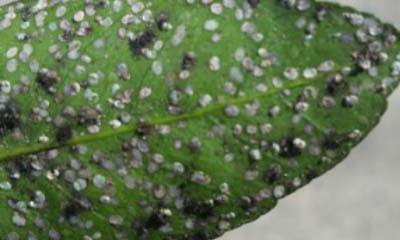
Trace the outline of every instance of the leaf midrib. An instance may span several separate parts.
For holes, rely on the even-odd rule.
[[[10,148],[0,153],[0,161],[7,161],[26,155],[35,154],[51,150],[74,146],[81,144],[89,143],[107,139],[108,138],[120,136],[130,133],[134,133],[141,124],[136,123],[123,126],[117,129],[112,129],[112,128],[104,130],[92,135],[88,134],[74,137],[68,141],[60,143],[55,142],[47,144],[38,144],[14,148]],[[297,81],[289,83],[282,87],[272,89],[264,93],[228,100],[224,102],[212,105],[192,111],[192,112],[176,116],[159,117],[155,118],[150,118],[144,121],[143,122],[150,126],[165,125],[170,125],[182,121],[204,117],[215,112],[223,110],[226,106],[233,105],[243,105],[251,102],[257,99],[277,95],[285,90],[294,89],[306,86],[316,81],[317,80],[297,80]]]

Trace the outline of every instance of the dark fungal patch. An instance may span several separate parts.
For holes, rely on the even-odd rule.
[[[296,157],[300,155],[301,155],[302,151],[301,149],[297,147],[294,143],[294,139],[290,137],[289,137],[281,140],[280,145],[280,150],[279,155],[282,157],[289,158]]]
[[[280,166],[281,165],[276,164],[267,168],[267,170],[265,172],[265,180],[269,183],[271,184],[276,182],[279,178],[281,176],[282,170]]]
[[[60,37],[64,40],[62,41],[70,41],[75,38],[76,34],[73,30],[69,29],[67,29],[63,31]],[[62,59],[57,59],[60,60]]]
[[[56,128],[56,141],[61,143],[70,140],[73,136],[73,131],[71,127],[72,126],[66,125],[62,126],[58,127],[60,128]]]
[[[13,130],[19,126],[20,118],[17,108],[15,104],[16,103],[7,103],[5,104],[0,104],[0,136],[4,135],[8,132]]]
[[[186,240],[206,240],[210,239],[210,235],[206,232],[202,231],[203,232],[197,232],[185,238],[182,239]]]
[[[340,142],[338,139],[335,139],[331,137],[327,137],[324,141],[323,143],[323,147],[326,149],[331,150],[335,150],[339,148],[341,143]]]
[[[334,74],[327,79],[326,90],[329,95],[334,96],[340,91],[345,90],[347,86],[347,83],[344,78],[341,74]]]
[[[56,92],[56,86],[60,79],[57,73],[57,72],[46,69],[42,69],[37,73],[36,80],[36,81],[41,87],[43,89],[48,93],[53,94]]]
[[[213,216],[214,214],[215,206],[213,202],[211,201],[197,202],[193,200],[187,199],[184,204],[184,210],[183,208],[184,213],[189,215],[193,215],[197,217],[205,219]]]
[[[162,31],[166,30],[166,26],[169,20],[169,16],[166,12],[162,12],[159,14],[158,15],[156,19],[157,28],[161,31]]]
[[[345,139],[334,131],[335,130],[331,130],[325,138],[322,143],[322,147],[326,149],[327,150],[332,150],[332,151],[336,150],[343,144]]]
[[[354,95],[350,96],[347,96],[343,97],[341,102],[343,107],[346,108],[353,108],[358,102],[358,97]]]
[[[287,8],[291,8],[295,7],[297,1],[295,0],[279,0],[279,1],[283,7]]]
[[[239,205],[242,209],[246,210],[246,211],[255,207],[257,203],[255,199],[253,198],[255,197],[243,196],[242,196],[239,201]]]
[[[255,8],[260,4],[261,0],[247,0],[247,1],[252,8]]]
[[[381,44],[377,42],[372,42],[374,43],[371,43],[366,47],[358,51],[352,53],[352,56],[353,60],[357,66],[358,67],[363,70],[366,71],[373,67],[378,65],[382,63],[381,53],[382,49],[382,45]]]
[[[349,76],[354,77],[361,75],[364,71],[361,67],[357,66],[354,66],[351,70],[349,74]]]
[[[317,170],[313,169],[308,169],[306,172],[305,177],[307,181],[310,181],[314,179],[319,176],[319,172]]]
[[[78,202],[74,200],[71,200],[71,201],[67,203],[65,207],[64,206],[63,214],[66,218],[67,219],[71,219],[71,218],[79,216],[80,214],[86,210],[86,209],[83,205]]]
[[[143,123],[139,123],[138,127],[136,131],[136,132],[138,135],[144,137],[142,136],[147,136],[152,134],[154,130],[154,126],[148,123],[142,122]]]
[[[156,212],[158,213],[153,213],[147,220],[145,226],[148,229],[158,229],[163,226],[167,224],[167,216],[164,214],[160,212]]]
[[[26,6],[22,8],[21,11],[21,17],[22,21],[26,22],[29,21],[32,16],[33,15],[32,10],[29,6]]]
[[[146,31],[141,33],[139,36],[134,39],[130,39],[129,41],[130,47],[132,51],[135,55],[139,55],[143,54],[143,49],[144,49],[150,45],[155,39],[156,38],[156,34],[151,30],[146,30]]]
[[[194,52],[189,52],[185,53],[182,60],[181,67],[184,70],[188,70],[194,66],[196,62],[196,56]]]
[[[146,228],[144,221],[135,219],[137,220],[133,220],[132,224],[132,228],[136,231],[136,233],[138,236],[140,240],[145,240],[149,239],[149,230],[150,229]]]
[[[31,161],[29,158],[25,157],[22,157],[15,159],[7,164],[6,168],[8,175],[8,177],[12,180],[17,180],[22,176],[20,175],[29,176],[31,175],[30,173],[32,172]]]

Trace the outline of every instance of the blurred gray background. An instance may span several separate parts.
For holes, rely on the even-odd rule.
[[[361,145],[354,149],[350,156],[341,164],[333,170],[292,195],[281,201],[273,211],[256,221],[243,227],[228,233],[218,240],[372,240],[395,240],[400,239],[400,141],[400,113],[399,109],[400,97],[400,88],[397,93],[391,96],[389,103],[389,109],[378,126]],[[385,20],[393,23],[400,28],[400,0],[335,0],[344,4],[354,6],[362,10],[374,13]]]

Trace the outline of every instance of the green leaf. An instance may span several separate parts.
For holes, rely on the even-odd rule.
[[[370,132],[386,109],[386,98],[398,84],[400,72],[400,47],[397,30],[370,15],[337,5],[304,0],[268,1],[246,0],[204,1],[180,0],[125,1],[91,0],[71,1],[26,1],[5,6],[0,11],[0,198],[1,218],[0,236],[10,239],[127,239],[211,239],[252,220],[272,209],[279,200],[335,166]]]

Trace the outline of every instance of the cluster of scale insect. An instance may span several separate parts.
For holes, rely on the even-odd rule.
[[[62,232],[57,226],[67,224],[72,228],[89,230],[94,233],[84,235],[85,239],[102,239],[102,228],[81,215],[95,211],[102,223],[113,226],[116,239],[127,239],[127,231],[132,231],[142,239],[149,239],[155,231],[164,232],[167,239],[205,240],[229,230],[240,222],[238,216],[250,216],[258,213],[265,203],[272,204],[322,173],[319,169],[306,167],[303,175],[287,178],[287,165],[295,168],[304,154],[316,157],[324,164],[334,164],[330,156],[346,142],[359,140],[364,134],[356,128],[346,135],[337,134],[336,129],[330,129],[322,139],[312,139],[318,128],[311,123],[305,125],[302,134],[286,134],[276,139],[268,138],[281,116],[289,113],[293,118],[293,124],[301,122],[300,118],[316,105],[321,108],[330,109],[340,106],[347,109],[357,107],[360,91],[352,90],[347,79],[366,72],[372,77],[377,77],[380,65],[388,62],[390,58],[386,50],[396,43],[398,37],[375,20],[356,13],[347,13],[341,16],[355,28],[353,33],[336,33],[335,40],[344,44],[360,43],[363,47],[349,54],[352,63],[339,69],[334,59],[322,59],[318,65],[301,69],[295,66],[281,66],[282,57],[262,44],[267,37],[256,23],[255,13],[263,3],[259,0],[200,0],[186,0],[177,4],[187,8],[200,6],[208,11],[207,19],[198,22],[202,35],[209,36],[204,45],[210,47],[223,45],[226,38],[220,17],[229,14],[239,23],[237,33],[245,36],[251,43],[261,47],[251,51],[244,45],[225,55],[211,54],[205,62],[201,61],[203,53],[196,48],[186,49],[179,59],[173,79],[176,83],[169,87],[164,101],[165,113],[173,119],[157,124],[142,120],[140,113],[131,114],[128,110],[132,105],[153,103],[156,90],[145,82],[139,86],[135,85],[137,71],[141,71],[122,59],[112,67],[112,74],[103,69],[89,68],[96,63],[90,51],[115,51],[107,48],[110,38],[100,36],[90,39],[99,29],[111,32],[130,52],[131,58],[147,64],[152,78],[166,80],[157,84],[164,85],[171,78],[164,58],[159,57],[167,45],[179,49],[191,37],[192,31],[185,22],[175,22],[180,13],[164,10],[153,11],[153,5],[144,1],[126,1],[87,0],[73,8],[62,2],[48,7],[44,1],[31,8],[19,5],[7,8],[7,12],[0,21],[0,35],[18,23],[17,46],[7,46],[3,71],[7,75],[17,75],[17,81],[0,80],[0,136],[14,138],[21,141],[30,137],[25,126],[33,122],[55,130],[41,133],[30,141],[44,145],[68,146],[70,153],[67,158],[59,161],[65,150],[57,148],[26,156],[20,156],[7,164],[5,170],[9,179],[0,183],[0,188],[5,191],[17,191],[19,179],[44,177],[54,187],[69,189],[56,209],[50,209],[46,194],[55,194],[42,189],[30,190],[29,200],[9,198],[6,204],[12,209],[11,223],[21,228],[32,224],[51,239],[62,239]],[[231,145],[222,143],[219,160],[228,166],[240,161],[248,163],[239,177],[249,184],[260,179],[265,187],[250,194],[232,195],[240,187],[228,181],[215,182],[215,173],[202,170],[163,151],[167,148],[197,160],[207,149],[207,138],[221,140],[225,135],[236,141]],[[315,5],[310,0],[282,0],[273,3],[285,8],[286,13],[296,12],[299,17],[295,22],[290,22],[295,30],[303,33],[304,39],[297,43],[306,48],[311,46],[319,27],[330,14],[330,8]],[[79,141],[80,137],[101,135],[105,131],[118,131],[135,126],[129,137],[118,143],[118,154],[109,156],[106,149],[95,149],[96,143],[83,144]],[[207,70],[203,74],[220,77],[224,70],[225,78],[220,95],[209,93],[197,93],[191,82],[196,80],[193,72],[200,67]],[[138,192],[150,195],[153,202],[144,199],[130,203],[143,212],[139,215],[103,214],[98,209],[119,207],[127,196]],[[225,102],[221,99],[244,99],[247,93],[239,87],[249,78],[255,79],[251,93],[268,98],[271,91],[276,91],[282,103],[265,106],[261,99]],[[201,130],[206,134],[190,135],[191,118],[202,111],[223,119],[218,124],[213,123]],[[400,74],[400,56],[392,65],[391,77],[375,84],[373,91],[384,93]],[[36,56],[36,40],[49,35],[54,39],[47,49],[46,58],[55,64],[42,63]],[[284,87],[302,80],[312,81],[322,78],[326,80],[325,89],[318,89],[311,84],[295,93]],[[111,74],[116,77],[110,88],[111,96],[96,92],[97,87],[107,81]],[[28,110],[17,101],[21,96],[28,95],[33,88],[35,98]],[[211,190],[201,199],[192,197],[191,189],[193,185]],[[149,176],[161,176],[166,181],[157,183],[149,178],[135,178],[131,171],[139,171]],[[56,223],[49,223],[45,212],[59,210]],[[74,67],[69,78],[62,69],[66,62],[71,62]],[[166,146],[153,146],[152,140],[166,138]],[[173,236],[175,228],[186,229],[188,233],[182,236]],[[95,188],[102,193],[95,198],[84,192]],[[18,231],[9,231],[7,239],[19,239]],[[268,74],[271,69],[282,69],[281,73],[271,78]],[[279,162],[263,164],[272,156],[288,164]],[[262,119],[256,124],[246,124],[245,119]],[[195,109],[188,109],[183,99],[194,103]],[[71,99],[79,99],[84,105],[68,104]],[[170,223],[179,218],[184,224],[178,227]],[[33,228],[29,233],[29,239],[38,239]],[[43,214],[31,219],[33,210]],[[220,213],[224,206],[231,206],[230,211]],[[133,30],[132,25],[140,25],[142,30]],[[186,131],[190,136],[176,138]],[[126,189],[126,194],[118,195],[121,188]],[[188,121],[181,120],[180,116],[188,116]],[[112,172],[114,177],[108,177],[106,172]],[[110,17],[99,13],[111,12]],[[233,62],[232,66],[226,67],[226,62]],[[268,77],[268,82],[261,80]]]

